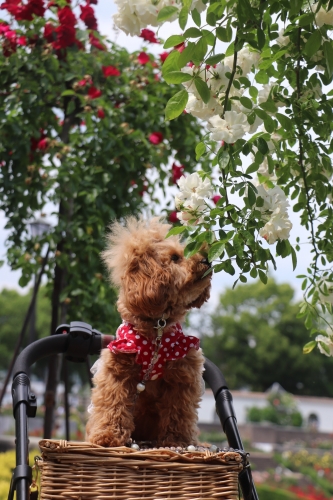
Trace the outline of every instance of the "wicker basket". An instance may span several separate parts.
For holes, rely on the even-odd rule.
[[[238,475],[244,466],[244,460],[241,454],[235,451],[224,451],[213,454],[210,450],[178,453],[168,449],[149,449],[137,451],[127,447],[107,448],[85,443],[49,440],[42,440],[40,443],[43,459],[37,463],[41,471],[41,500],[70,499],[84,500],[93,499],[139,500],[176,499],[181,500],[185,499],[198,500],[218,499],[233,500],[238,499]]]

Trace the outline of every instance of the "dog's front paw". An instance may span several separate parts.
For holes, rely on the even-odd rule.
[[[128,440],[129,439],[123,438],[116,438],[115,436],[105,435],[101,435],[93,437],[89,437],[89,441],[90,443],[105,447],[116,447],[125,446]]]

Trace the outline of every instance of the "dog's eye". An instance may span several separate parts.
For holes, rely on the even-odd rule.
[[[180,256],[176,254],[172,254],[174,255],[171,255],[171,260],[175,262],[177,262],[180,258]]]

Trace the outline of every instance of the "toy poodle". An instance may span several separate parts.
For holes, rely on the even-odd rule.
[[[106,447],[123,446],[133,441],[150,441],[157,446],[185,446],[198,443],[197,412],[202,393],[202,376],[204,359],[196,337],[183,335],[180,323],[191,308],[199,308],[210,297],[211,273],[206,274],[210,267],[207,258],[200,252],[189,258],[184,258],[184,248],[178,236],[165,237],[170,227],[156,218],[148,222],[129,217],[123,226],[117,222],[112,225],[108,240],[108,247],[102,254],[113,284],[119,288],[118,310],[123,320],[117,331],[116,338],[102,351],[93,381],[92,402],[87,427],[87,441]]]

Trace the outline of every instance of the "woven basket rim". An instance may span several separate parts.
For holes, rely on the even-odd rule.
[[[92,443],[49,439],[44,439],[38,442],[40,449],[45,457],[54,458],[61,455],[63,459],[67,455],[78,458],[78,454],[81,459],[93,460],[100,459],[101,461],[110,459],[127,460],[162,462],[195,463],[218,464],[228,466],[236,466],[241,470],[246,466],[247,460],[247,454],[238,450],[213,452],[207,448],[205,451],[185,451],[179,452],[164,448],[136,450],[125,446],[106,448]]]

